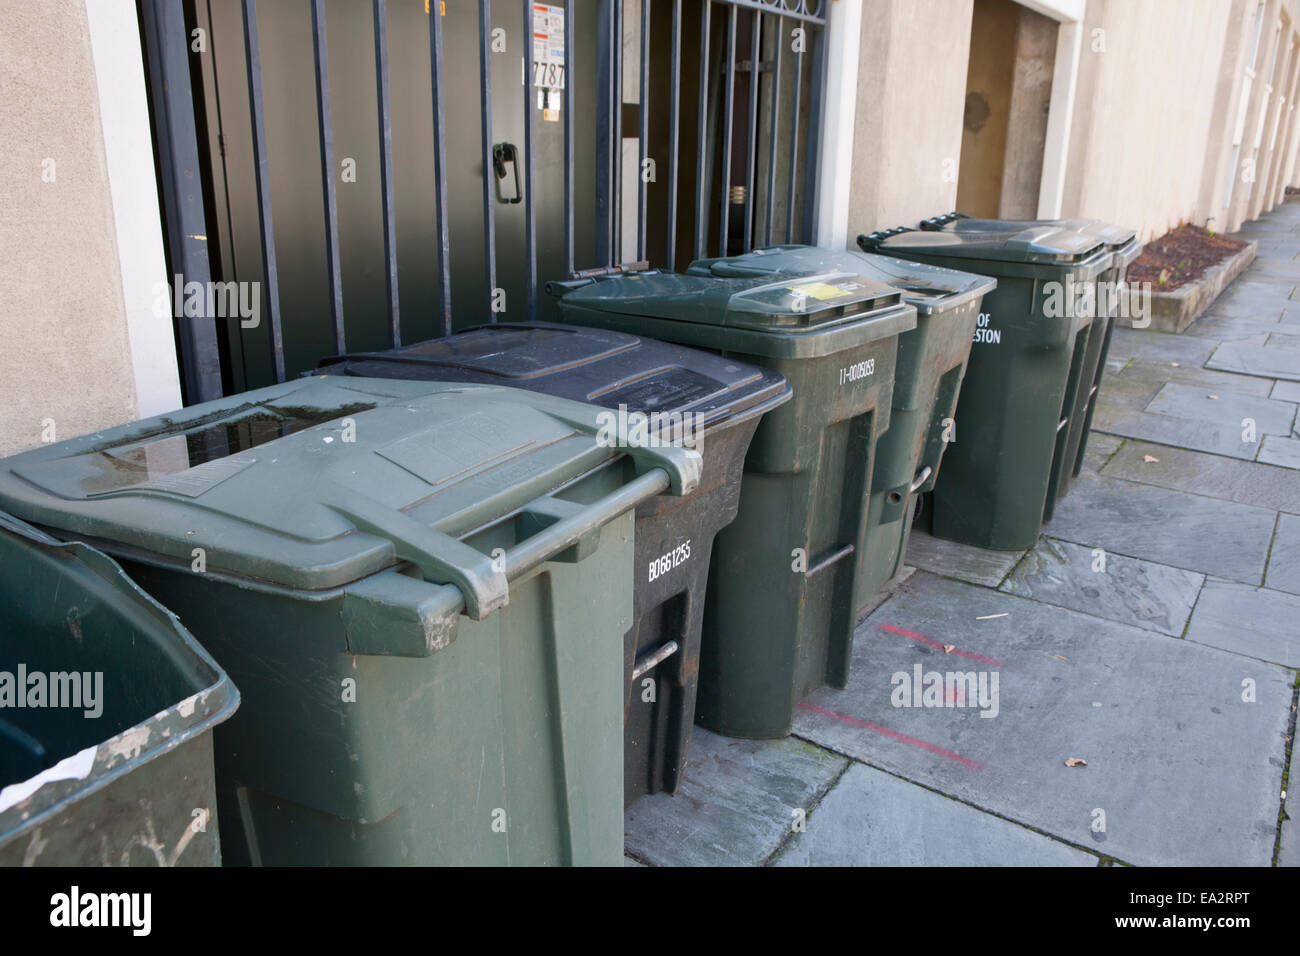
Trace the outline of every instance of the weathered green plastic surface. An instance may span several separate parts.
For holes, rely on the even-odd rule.
[[[867,544],[866,510],[877,439],[889,426],[898,335],[915,327],[915,308],[900,301],[899,292],[859,276],[832,273],[771,282],[748,279],[719,280],[693,276],[631,275],[602,280],[569,293],[560,300],[565,321],[629,332],[719,351],[781,372],[793,388],[794,400],[764,416],[747,453],[737,518],[716,537],[705,609],[696,718],[707,728],[733,737],[768,738],[788,735],[796,703],[821,684],[845,685],[856,605],[856,565]],[[728,327],[734,315],[744,316],[742,327]],[[791,311],[802,301],[811,316]]]
[[[957,217],[943,227],[945,231],[962,234],[975,233],[1016,233],[1029,228],[1054,227],[1084,235],[1098,241],[1112,253],[1111,264],[1099,274],[1095,299],[1096,315],[1088,327],[1086,343],[1080,368],[1068,393],[1072,398],[1063,452],[1053,466],[1052,489],[1045,506],[1044,521],[1050,520],[1054,512],[1055,501],[1067,493],[1071,477],[1079,473],[1095,406],[1116,316],[1118,282],[1122,282],[1128,266],[1140,252],[1135,230],[1091,219],[1043,220],[994,220]]]
[[[699,480],[699,454],[675,447],[628,449],[618,435],[599,437],[599,408],[502,387],[360,379],[312,379],[276,386],[28,453],[0,463],[0,501],[47,527],[92,532],[151,594],[176,611],[242,688],[244,707],[215,737],[224,854],[231,863],[612,864],[622,861],[622,635],[632,617],[632,515],[637,504],[668,489],[689,493]],[[206,569],[195,569],[194,548],[206,555]],[[259,433],[247,426],[280,415]]]
[[[1045,312],[1053,283],[1071,282],[1077,296],[1111,264],[1112,254],[1095,238],[1053,227],[1036,227],[1013,235],[906,232],[888,237],[873,247],[882,253],[956,269],[973,269],[996,278],[999,286],[984,298],[955,418],[955,439],[945,452],[943,475],[933,490],[933,532],[937,536],[989,548],[1013,550],[1034,546],[1048,502],[1065,467],[1065,450],[1070,412],[1082,379],[1091,313],[1075,308],[1072,315],[1048,318]]]
[[[910,531],[915,496],[932,490],[939,474],[945,445],[944,430],[954,414],[982,298],[997,285],[994,279],[911,261],[855,251],[836,251],[807,246],[789,245],[754,250],[748,254],[722,259],[698,260],[687,267],[688,274],[730,277],[812,273],[833,271],[856,272],[896,287],[918,311],[917,328],[899,335],[890,427],[878,440],[868,513],[869,530],[864,552],[858,562],[858,617],[873,595],[901,570]]]
[[[240,697],[226,675],[172,614],[141,590],[109,557],[81,543],[64,543],[9,516],[0,514],[0,865],[169,866],[218,865],[220,858],[211,730],[234,713]]]

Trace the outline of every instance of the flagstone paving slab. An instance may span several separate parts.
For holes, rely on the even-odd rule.
[[[1129,863],[1160,865],[1268,865],[1273,853],[1294,671],[1202,645],[920,572],[873,614],[855,641],[848,687],[819,689],[798,711],[794,732],[808,740],[1021,824]],[[918,667],[924,672],[985,674],[985,697],[973,706],[899,706]],[[1242,681],[1254,680],[1255,701],[1242,701]],[[959,687],[949,700],[971,704]],[[1087,766],[1066,767],[1069,758],[1086,759]],[[991,693],[993,673],[999,674],[997,697]]]
[[[1254,442],[1243,441],[1243,426],[1237,422],[1207,422],[1156,414],[1124,407],[1104,404],[1099,401],[1093,420],[1093,428],[1128,438],[1187,448],[1252,461],[1259,451],[1258,432]]]
[[[853,764],[806,820],[806,830],[796,833],[776,861],[775,866],[1098,866],[1097,857],[865,765]]]
[[[1103,476],[1128,480],[1213,497],[1270,510],[1292,511],[1300,515],[1300,475],[1294,471],[1256,462],[1241,461],[1195,451],[1129,440],[1100,472]]]
[[[1108,360],[1140,358],[1202,366],[1217,345],[1209,340],[1151,331],[1117,327],[1113,334]]]
[[[1279,591],[1210,578],[1202,590],[1185,635],[1187,640],[1217,647],[1250,657],[1294,667],[1300,665],[1300,596]]]
[[[1227,342],[1220,345],[1205,363],[1206,368],[1292,381],[1300,381],[1300,350],[1276,348]]]
[[[997,587],[1025,553],[1025,550],[1011,551],[996,551],[936,538],[917,529],[912,529],[905,563],[915,568],[989,587]]]
[[[1292,438],[1287,438],[1271,435],[1265,435],[1257,456],[1259,462],[1295,470],[1300,470],[1300,440]]]
[[[1272,589],[1300,595],[1300,508],[1295,508],[1296,514],[1280,514],[1263,585]],[[1300,630],[1300,621],[1296,626]]]
[[[1123,556],[1098,553],[1087,547],[1043,537],[1035,549],[1027,553],[1000,589],[1005,592],[1174,636],[1182,634],[1205,578],[1203,574]]]
[[[637,800],[624,814],[626,851],[638,860],[657,866],[713,866],[762,865],[791,831],[794,809],[808,810],[844,770],[849,761],[795,738],[765,741],[732,740],[695,727],[685,777],[676,795],[652,794]]]
[[[1043,529],[1048,535],[1090,547],[1103,547],[1108,551],[1257,585],[1261,582],[1275,520],[1275,511],[1108,477],[1080,474],[1068,495],[1058,503],[1053,520]]]
[[[1285,401],[1300,402],[1300,382],[1284,381],[1276,381],[1273,385],[1270,394],[1271,398]]]
[[[1243,419],[1253,419],[1257,433],[1287,436],[1291,434],[1296,415],[1296,404],[1176,383],[1166,383],[1146,408],[1147,412],[1222,426],[1241,432]]]
[[[1141,359],[1131,359],[1121,371],[1104,376],[1100,393],[1104,400],[1112,383],[1136,377],[1144,380],[1160,382],[1175,382],[1204,388],[1218,392],[1224,391],[1287,400],[1279,396],[1269,396],[1273,385],[1271,380],[1245,375],[1208,370],[1198,365],[1174,365],[1170,363]]]

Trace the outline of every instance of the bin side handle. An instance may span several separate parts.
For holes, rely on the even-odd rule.
[[[426,657],[455,641],[459,616],[463,610],[476,620],[466,597],[479,598],[471,588],[419,580],[391,568],[345,587],[343,610],[349,652],[353,654]],[[523,509],[536,516],[559,519],[509,550],[496,568],[504,566],[503,579],[512,580],[578,542],[619,515],[669,487],[669,475],[662,469],[653,469],[588,507],[544,495]],[[401,520],[369,521],[369,529],[396,541],[397,531],[418,529],[417,542],[450,541],[471,559],[491,563],[489,558],[453,538],[427,528],[402,514],[388,511]],[[432,555],[416,555],[413,543],[403,540],[398,551],[427,575],[433,572]],[[375,518],[373,501],[370,508],[335,509],[348,516],[364,509]]]

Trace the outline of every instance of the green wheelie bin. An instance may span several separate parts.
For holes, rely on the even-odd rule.
[[[778,373],[683,346],[602,329],[546,323],[498,323],[399,348],[323,359],[318,374],[508,385],[599,405],[644,425],[655,441],[684,440],[701,453],[703,470],[698,489],[693,494],[656,496],[637,507],[635,530],[636,578],[633,591],[633,622],[624,639],[624,802],[658,791],[676,792],[685,774],[694,719],[705,598],[714,537],[737,513],[745,453],[762,416],[791,399],[791,390]]]
[[[867,551],[866,509],[877,439],[889,426],[898,335],[916,327],[916,309],[902,302],[900,291],[856,274],[835,272],[782,280],[716,279],[654,272],[550,285],[567,323],[607,328],[716,351],[736,360],[773,369],[790,383],[794,399],[764,416],[746,454],[737,518],[716,537],[706,600],[696,718],[704,727],[732,737],[773,738],[788,735],[797,702],[820,685],[845,686],[857,600],[857,565]]]
[[[9,515],[0,513],[0,866],[212,866],[221,863],[213,757],[213,729],[236,711],[240,696],[223,671],[172,614],[138,587],[111,558],[85,543],[62,541]]]
[[[997,278],[998,286],[984,298],[956,416],[955,440],[946,452],[943,476],[932,492],[931,529],[936,536],[986,548],[1012,550],[1033,547],[1065,468],[1069,424],[1083,376],[1096,277],[1111,264],[1111,255],[1096,238],[1055,227],[1040,226],[1013,232],[950,233],[907,230],[858,237],[861,249]]]
[[[119,559],[139,585],[178,614],[242,689],[243,706],[214,736],[223,857],[233,864],[622,864],[622,640],[632,616],[633,511],[640,502],[668,491],[687,494],[699,483],[700,455],[677,446],[634,447],[590,405],[499,386],[313,377],[265,388],[24,453],[0,462],[0,507],[60,535],[86,535]]]
[[[1069,428],[1064,466],[1069,475],[1078,475],[1081,469],[1110,344],[1119,310],[1127,269],[1142,251],[1135,230],[1091,219],[1047,220],[992,220],[971,218],[955,212],[921,222],[921,229],[960,232],[974,232],[994,230],[1013,231],[1043,225],[1054,226],[1099,238],[1113,256],[1110,266],[1097,277],[1094,320],[1089,327],[1089,335],[1080,386],[1077,391]],[[1056,497],[1064,497],[1070,483],[1063,478],[1057,486]],[[1051,502],[1046,516],[1050,518]]]
[[[838,252],[799,244],[760,249],[730,258],[698,260],[689,265],[686,273],[722,277],[791,275],[832,271],[855,272],[899,289],[905,301],[917,309],[917,328],[900,334],[889,428],[877,443],[868,514],[867,552],[858,563],[858,619],[870,608],[872,596],[899,573],[905,557],[916,497],[933,489],[938,476],[949,426],[953,420],[982,298],[997,285],[994,279],[904,260],[855,251]]]

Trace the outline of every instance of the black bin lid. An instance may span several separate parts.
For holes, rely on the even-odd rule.
[[[700,416],[705,428],[745,413],[765,411],[788,400],[792,394],[783,376],[772,370],[700,350],[615,331],[551,323],[504,323],[477,327],[450,336],[390,350],[347,354],[322,360],[312,374],[504,385],[612,408],[625,406],[629,412],[652,413],[690,412]]]

